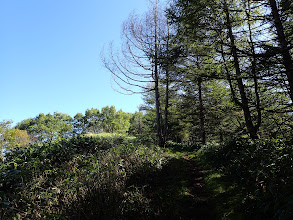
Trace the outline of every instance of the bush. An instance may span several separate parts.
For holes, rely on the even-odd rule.
[[[138,194],[138,191],[128,193],[127,179],[136,174],[147,176],[150,173],[160,168],[163,160],[162,151],[156,147],[149,148],[142,145],[136,145],[132,143],[133,138],[114,135],[110,136],[82,136],[57,142],[36,144],[25,150],[13,151],[8,154],[5,161],[1,163],[0,170],[0,185],[1,219],[85,219],[122,218],[127,213],[131,213],[139,207],[144,207],[143,203],[148,201],[145,199],[136,199],[135,205],[127,205],[130,200],[129,195]]]
[[[219,173],[226,176],[231,180],[231,184],[239,185],[242,190],[242,199],[236,204],[239,209],[235,211],[242,213],[246,218],[257,219],[290,219],[293,215],[293,147],[280,140],[276,140],[262,139],[253,141],[248,139],[237,139],[219,145],[215,144],[203,146],[198,152],[198,156],[202,162]]]
[[[180,151],[183,152],[181,151],[189,152],[197,150],[201,147],[201,144],[199,143],[178,143],[171,141],[167,141],[165,145],[166,148],[172,149],[176,151]]]

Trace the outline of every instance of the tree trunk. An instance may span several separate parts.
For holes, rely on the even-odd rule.
[[[241,101],[241,106],[243,110],[247,129],[249,134],[252,139],[257,139],[257,130],[254,126],[252,120],[251,113],[249,107],[249,105],[245,90],[245,85],[244,85],[242,80],[240,66],[238,57],[237,50],[235,43],[235,39],[233,33],[231,24],[229,11],[226,2],[224,4],[224,10],[226,15],[226,19],[227,23],[226,23],[228,31],[228,35],[230,40],[231,46],[231,50],[233,58],[234,67],[236,72],[237,82],[238,88],[240,93]]]
[[[165,101],[164,122],[164,129],[163,136],[164,144],[167,140],[168,132],[168,115],[169,99],[169,72],[167,68],[166,73],[166,82]]]
[[[142,126],[141,126],[141,115],[139,114],[138,133],[140,135],[142,134]],[[139,112],[140,113],[140,112]]]
[[[289,91],[290,97],[293,103],[293,64],[292,60],[288,46],[288,43],[285,36],[284,32],[284,28],[280,18],[279,12],[275,0],[269,0],[269,3],[272,11],[272,15],[274,20],[274,24],[277,31],[277,37],[281,48],[281,52],[283,59],[283,63],[288,80],[289,86]]]
[[[220,143],[223,143],[224,139],[222,130],[221,129],[219,133],[220,139]]]
[[[202,94],[202,79],[200,76],[198,79],[198,84],[199,98],[199,102],[200,118],[200,122],[201,136],[201,140],[202,144],[206,144],[206,138],[205,123],[204,110]]]
[[[256,102],[257,118],[257,122],[255,126],[255,130],[258,131],[260,126],[262,122],[262,115],[261,104],[260,99],[258,82],[256,66],[256,61],[255,46],[253,41],[251,23],[250,15],[251,11],[250,4],[250,0],[248,0],[248,11],[246,11],[247,19],[248,19],[249,37],[250,45],[252,54],[251,61],[251,70],[254,82],[254,90],[256,98]]]
[[[155,15],[155,36],[155,40],[154,63],[154,71],[153,76],[155,84],[155,91],[156,113],[157,129],[157,133],[159,145],[161,147],[165,146],[164,145],[164,141],[162,136],[161,117],[161,108],[160,104],[159,85],[159,78],[158,67],[159,63],[158,58],[158,34],[157,27],[158,29],[157,16],[157,8],[156,8]],[[156,2],[156,7],[157,7],[157,0]]]
[[[156,63],[155,65],[154,77],[155,79],[155,93],[156,111],[156,115],[157,129],[157,133],[159,145],[161,147],[165,146],[164,145],[162,134],[161,119],[161,114],[160,110],[161,106],[160,107],[160,102],[159,97],[160,99],[159,90],[159,86],[158,73],[158,69]]]
[[[169,61],[169,55],[170,57],[169,48],[170,34],[169,23],[167,23],[168,27],[167,40],[166,45],[167,61],[166,70],[165,68],[166,76],[166,85],[165,96],[165,100],[164,123],[164,127],[163,138],[164,144],[165,144],[168,138],[168,122],[169,110],[168,112],[169,106],[169,71],[169,66],[170,68]]]

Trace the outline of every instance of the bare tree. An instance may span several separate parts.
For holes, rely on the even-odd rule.
[[[122,44],[120,52],[115,51],[112,44],[109,45],[107,56],[104,52],[102,55],[102,59],[105,66],[112,74],[113,79],[118,87],[119,93],[128,94],[143,93],[153,91],[155,95],[157,131],[158,141],[160,146],[164,146],[166,140],[167,130],[168,94],[169,80],[165,80],[167,83],[165,97],[166,102],[165,111],[165,125],[163,128],[163,121],[162,117],[159,87],[162,78],[168,78],[168,70],[169,65],[162,65],[162,62],[167,62],[161,56],[163,50],[165,54],[169,49],[170,45],[170,33],[167,19],[163,11],[159,6],[158,0],[156,0],[148,12],[140,16],[132,13],[127,20],[123,23],[122,34]]]

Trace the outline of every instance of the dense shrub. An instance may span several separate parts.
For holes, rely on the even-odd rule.
[[[137,173],[141,175],[146,175],[160,168],[164,160],[162,152],[159,148],[133,144],[134,138],[117,135],[106,136],[82,136],[57,142],[36,144],[25,150],[13,151],[6,155],[6,160],[0,165],[0,196],[1,208],[0,219],[82,219],[121,218],[139,207],[146,207],[147,200],[138,195],[141,189],[129,190],[126,183],[129,178]]]
[[[292,144],[285,143],[280,140],[264,140],[262,139],[253,141],[246,139],[233,140],[223,144],[210,144],[203,147],[198,151],[198,155],[201,161],[216,172],[226,176],[230,179],[231,183],[240,186],[242,196],[240,201],[237,201],[237,212],[241,213],[246,219],[291,219],[293,216],[293,148]]]
[[[172,149],[176,151],[185,151],[185,152],[198,150],[201,146],[201,144],[199,143],[178,143],[171,141],[167,141],[165,145],[166,148]]]

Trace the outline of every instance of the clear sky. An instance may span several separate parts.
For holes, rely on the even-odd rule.
[[[100,52],[104,46],[113,41],[119,43],[120,39],[121,25],[131,12],[143,13],[147,8],[147,2],[143,0],[21,0],[0,0],[0,116],[0,120],[11,119],[16,123],[28,118],[36,116],[40,113],[53,113],[57,111],[73,116],[79,112],[84,113],[87,108],[101,108],[108,105],[115,105],[117,109],[121,109],[127,112],[135,112],[142,103],[141,95],[126,96],[115,92],[111,86],[111,74],[104,68],[100,58]]]

